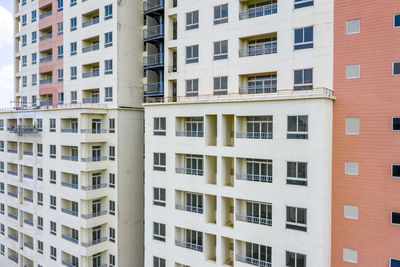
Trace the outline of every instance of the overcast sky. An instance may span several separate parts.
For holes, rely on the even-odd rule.
[[[0,0],[0,108],[5,107],[9,107],[11,101],[13,97],[13,33],[13,25],[12,4],[13,0]]]

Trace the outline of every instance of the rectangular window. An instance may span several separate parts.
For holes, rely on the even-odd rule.
[[[71,91],[71,104],[76,104],[77,102],[77,91]]]
[[[186,49],[186,64],[197,63],[199,60],[199,45],[193,45],[191,46],[187,46]]]
[[[43,145],[41,144],[37,144],[37,155],[38,157],[42,157],[43,155]]]
[[[247,132],[243,133],[238,132],[237,135],[238,137],[251,139],[272,139],[273,135],[273,117],[271,116],[252,116],[246,118],[246,131]]]
[[[111,188],[115,188],[115,174],[111,173],[109,175],[109,187]]]
[[[56,158],[56,145],[50,145],[50,158]]]
[[[157,117],[159,118],[154,118],[153,135],[165,136],[166,134],[166,118],[164,117]]]
[[[400,75],[400,62],[393,62],[393,75]]]
[[[112,32],[107,32],[109,33],[105,33],[105,48],[110,47],[113,45],[113,36]]]
[[[286,182],[287,184],[298,185],[306,186],[308,185],[307,174],[307,163],[301,162],[287,162],[287,177]]]
[[[64,94],[63,92],[59,92],[58,94],[57,92],[57,96],[58,104],[61,104],[59,105],[63,104],[64,100]],[[61,75],[62,75],[61,79],[63,76],[63,70]]]
[[[268,203],[257,202],[251,201],[246,201],[246,214],[239,214],[238,218],[242,220],[247,222],[271,226],[272,224],[272,205]]]
[[[289,205],[286,209],[286,228],[289,229],[297,230],[302,231],[307,231],[307,209],[294,207],[289,207]]]
[[[309,6],[313,6],[314,2],[314,0],[295,0],[295,1],[294,5],[295,9]]]
[[[70,79],[72,80],[76,80],[77,78],[77,67],[75,66],[73,67],[71,67],[70,72],[71,70],[71,74]]]
[[[286,251],[286,267],[306,267],[306,255],[298,253]]]
[[[49,119],[50,125],[50,129],[49,127],[50,131],[51,132],[56,132],[56,119]]]
[[[22,18],[22,26],[26,26],[27,22],[27,15],[23,15]]]
[[[58,71],[57,69],[58,76],[58,80],[59,82],[63,81],[63,78],[64,74],[63,69],[59,69]]]
[[[70,3],[70,7],[72,7],[76,5],[77,5],[77,0],[71,0]]]
[[[204,171],[204,165],[203,163],[204,159],[203,155],[186,154],[185,157],[185,167],[183,170],[179,168],[178,167],[176,171],[179,173],[183,173],[191,175],[203,175]]]
[[[41,168],[37,168],[37,180],[39,181],[43,181],[43,169]]]
[[[356,206],[344,205],[344,218],[351,219],[358,219],[358,207]]]
[[[166,266],[165,259],[157,257],[154,256],[153,259],[153,267],[164,267]]]
[[[50,247],[50,258],[53,260],[57,260],[57,251],[55,247],[51,246]]]
[[[4,163],[2,160],[0,163],[0,173],[4,173]]]
[[[400,225],[400,212],[391,212],[391,223],[393,224]]]
[[[228,4],[222,4],[224,5],[214,6],[214,25],[219,24],[225,23],[228,22]]]
[[[114,161],[115,159],[115,146],[109,146],[109,160],[110,160]]]
[[[106,6],[105,7],[105,15],[104,20],[107,20],[112,19],[113,15],[113,9],[111,4]]]
[[[353,249],[345,248],[343,248],[343,261],[353,263],[358,263],[358,251]]]
[[[37,53],[32,53],[32,65],[38,64],[37,63]]]
[[[197,79],[192,79],[190,80],[186,80],[185,82],[186,86],[185,90],[186,92],[186,96],[197,96],[198,94],[199,80]]]
[[[109,212],[111,215],[115,215],[115,208],[116,210],[115,205],[115,201],[111,201],[110,199],[109,204]]]
[[[109,121],[109,133],[115,133],[115,120],[114,118],[110,118]]]
[[[312,89],[313,87],[313,69],[312,68],[308,69],[294,70],[294,89]]]
[[[109,261],[110,267],[115,267],[116,265],[115,266],[116,262],[115,264],[116,260],[115,262],[115,256],[110,254],[109,257]]]
[[[43,242],[38,240],[38,253],[43,254]]]
[[[106,76],[108,74],[112,74],[113,72],[113,61],[111,60],[105,60],[105,72]]]
[[[400,14],[395,14],[393,18],[393,23],[395,28],[400,27]]]
[[[0,233],[3,235],[5,235],[5,225],[4,224],[0,224]]]
[[[57,0],[57,11],[62,11],[63,9],[63,0]]]
[[[54,196],[50,196],[50,208],[52,209],[56,209],[56,197]]]
[[[287,139],[308,139],[308,118],[307,114],[302,116],[288,116],[288,122]]]
[[[24,35],[22,37],[22,46],[26,46],[27,44],[27,37],[28,36]]]
[[[228,40],[225,40],[223,41],[214,42],[214,60],[228,59]]]
[[[50,183],[52,184],[56,184],[56,171],[52,170],[50,170]]]
[[[346,65],[346,79],[353,79],[360,78],[360,65],[358,64],[354,64],[356,65]]]
[[[359,164],[358,162],[354,162],[346,161],[345,164],[345,174],[348,175],[358,175],[359,169]]]
[[[111,102],[113,99],[113,88],[111,87],[105,87],[105,102]]]
[[[77,42],[74,42],[70,43],[70,55],[73,56],[71,55],[76,55],[77,53]]]
[[[346,118],[345,124],[346,122],[345,129],[346,129],[345,132],[347,135],[357,135],[359,134],[360,126],[360,118]]]
[[[199,27],[199,11],[197,10],[195,11],[194,11],[186,13],[186,30],[188,30],[195,29]]]
[[[56,235],[57,229],[56,222],[50,221],[50,233],[54,235]]]
[[[398,164],[392,164],[392,177],[399,178],[400,178],[400,165]]]
[[[70,21],[70,30],[71,32],[76,30],[77,28],[77,18],[75,17],[73,18],[71,18]]]
[[[228,77],[226,76],[222,76],[224,77],[214,77],[214,86],[213,91],[214,95],[222,95],[227,94],[228,90]]]
[[[27,65],[27,56],[25,55],[23,56],[22,57],[22,67],[28,66]]]
[[[165,224],[164,224],[153,222],[153,239],[156,240],[165,242]]]
[[[115,242],[115,229],[110,227],[109,230],[109,239],[111,242]]]
[[[59,35],[63,34],[63,22],[59,22],[58,24],[57,22],[57,34]]]
[[[3,193],[4,195],[4,183],[2,182],[0,182],[0,193]]]
[[[302,49],[313,48],[313,26],[310,26],[308,27],[296,29],[294,31],[294,50],[298,50]]]
[[[272,160],[254,159],[246,159],[246,173],[242,174],[238,176],[238,179],[250,181],[272,183]]]
[[[360,19],[355,19],[357,20],[352,20],[346,21],[346,33],[349,34],[353,34],[360,33]]]
[[[165,171],[166,169],[166,154],[164,153],[153,153],[153,170],[160,171]]]
[[[58,46],[57,49],[57,57],[59,58],[63,58],[63,46]]]
[[[166,206],[166,192],[165,188],[153,188],[153,205],[162,206]]]
[[[32,32],[32,44],[36,43],[37,41],[37,32],[35,31],[36,32]]]
[[[261,263],[261,262],[265,263],[265,266],[271,266],[272,258],[272,248],[268,246],[261,245],[253,243],[246,242],[246,257],[242,257],[245,259],[241,260],[248,263],[254,263],[252,262]]]
[[[37,221],[38,229],[43,230],[43,217],[38,216],[37,219]]]
[[[22,87],[27,87],[27,76],[22,76]]]
[[[36,22],[37,18],[37,11],[35,10],[31,12],[31,20],[32,24],[34,22]]]

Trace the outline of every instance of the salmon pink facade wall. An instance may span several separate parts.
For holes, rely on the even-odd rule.
[[[400,28],[393,28],[393,16],[400,13],[400,1],[388,0],[371,1],[359,0],[335,0],[334,17],[334,88],[336,99],[334,106],[333,145],[333,189],[332,226],[332,267],[360,266],[365,267],[388,267],[390,258],[400,259],[400,226],[391,224],[391,211],[400,211],[400,179],[391,178],[391,164],[400,162],[400,132],[392,131],[391,125],[392,117],[400,117],[400,76],[392,76],[392,63],[400,61]],[[358,135],[345,135],[345,121],[346,117],[360,117],[360,130]],[[360,78],[346,80],[346,65],[360,64]],[[358,251],[358,260],[357,264],[347,262],[343,260],[343,247]],[[360,19],[360,33],[346,35],[346,21]],[[345,161],[359,162],[359,175],[345,175]],[[344,205],[358,206],[358,219],[344,219]]]

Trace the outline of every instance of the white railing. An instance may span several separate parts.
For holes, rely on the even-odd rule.
[[[193,212],[198,213],[203,213],[203,207],[193,206],[190,205],[176,204],[176,209],[181,210]]]
[[[204,132],[202,131],[176,131],[176,136],[194,137],[202,137],[204,136]]]
[[[263,16],[269,15],[277,13],[277,4],[276,3],[256,8],[252,8],[244,12],[239,13],[239,18],[240,20],[253,18]]]
[[[271,267],[271,263],[261,260],[253,258],[240,255],[236,255],[236,260],[242,262],[247,263],[253,265],[265,267]]]
[[[176,168],[176,173],[179,173],[193,175],[197,175],[202,176],[204,172],[204,170],[202,169],[183,168]]]
[[[245,215],[243,214],[236,214],[236,218],[238,221],[242,221],[247,222],[259,224],[271,226],[272,224],[272,220],[270,219],[258,217]]]
[[[254,174],[238,173],[237,172],[236,177],[239,180],[243,180],[259,182],[263,182],[272,183],[272,176],[264,175]]]
[[[273,133],[271,132],[237,132],[236,134],[236,138],[256,139],[272,139],[273,135]]]
[[[176,240],[175,242],[176,246],[178,246],[191,249],[198,251],[203,251],[203,246],[201,245],[199,245],[192,243],[184,241]]]

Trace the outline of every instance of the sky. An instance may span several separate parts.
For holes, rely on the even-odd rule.
[[[13,0],[0,0],[0,108],[6,107],[10,107],[10,102],[13,98],[13,35],[13,17],[12,12]]]

